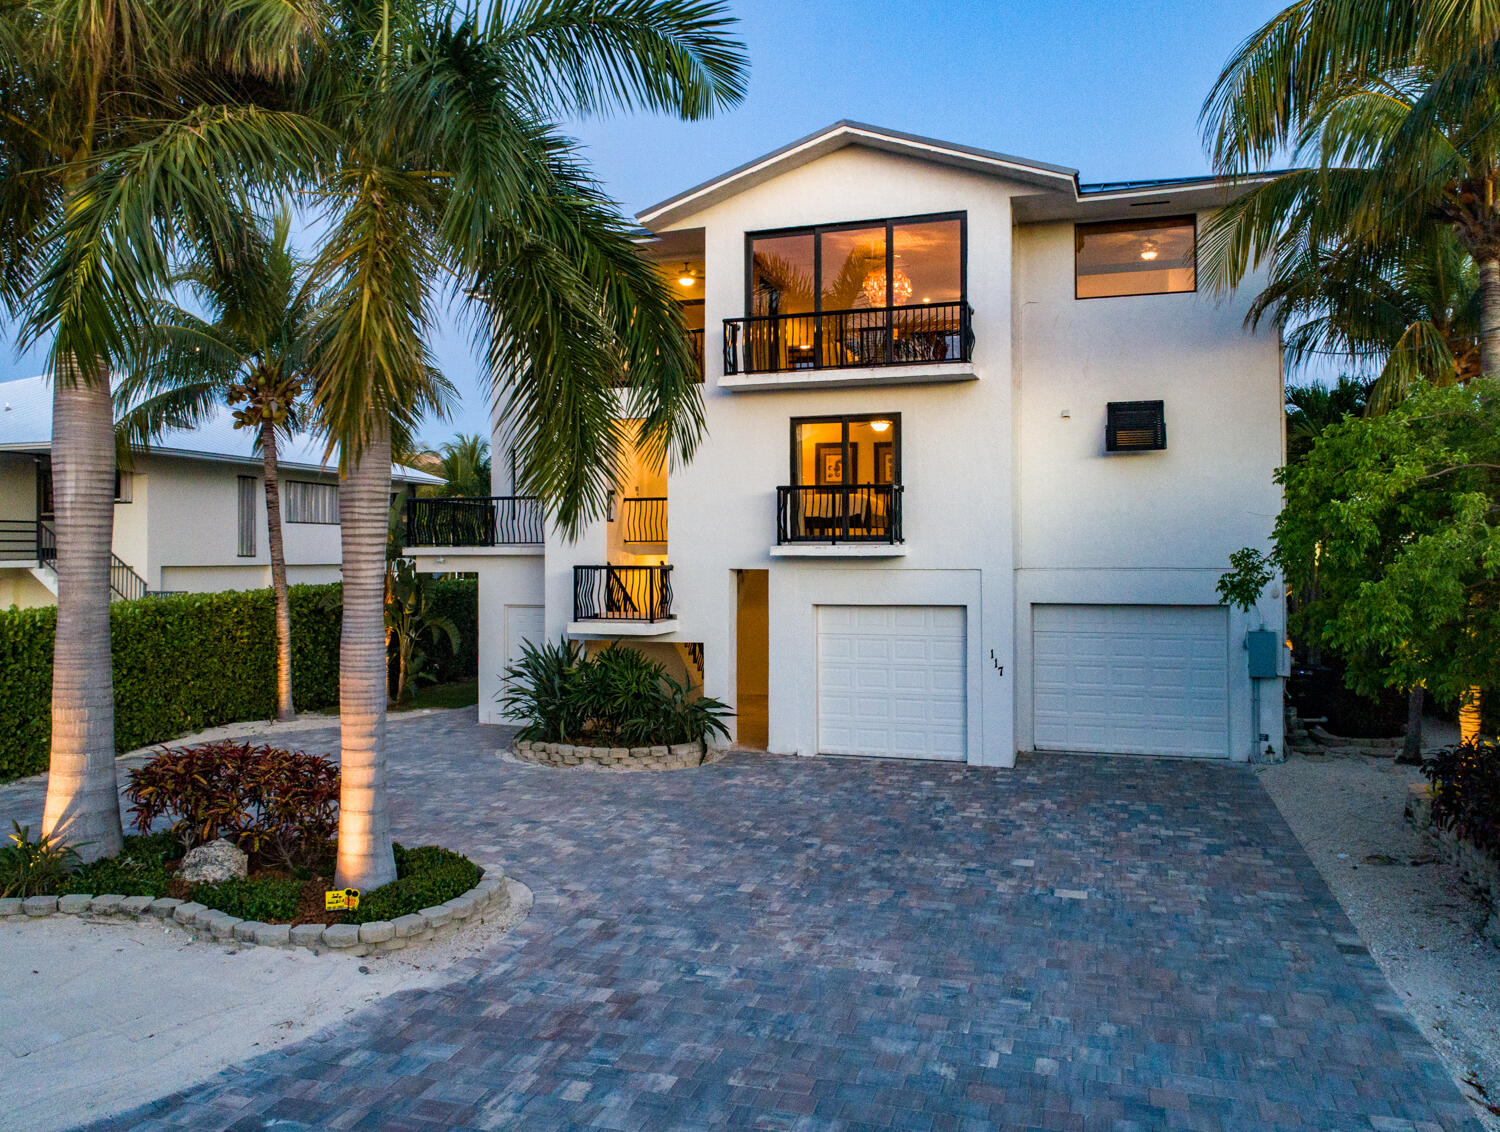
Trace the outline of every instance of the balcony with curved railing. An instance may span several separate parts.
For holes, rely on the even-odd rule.
[[[540,499],[528,496],[488,497],[409,498],[405,503],[403,545],[412,548],[471,548],[540,545],[546,540]]]
[[[904,306],[757,316],[724,320],[724,367],[726,375],[787,373],[797,371],[970,363],[973,351],[972,310],[964,301]]]

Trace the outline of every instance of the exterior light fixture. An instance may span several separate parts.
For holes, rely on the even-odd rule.
[[[885,269],[881,268],[870,272],[864,279],[861,290],[871,307],[884,307],[887,288],[887,275]],[[914,289],[909,277],[898,268],[894,271],[891,287],[892,305],[904,305],[910,302]]]

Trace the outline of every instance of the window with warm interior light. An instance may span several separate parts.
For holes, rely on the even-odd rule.
[[[963,301],[966,245],[963,214],[823,225],[800,230],[758,234],[748,237],[747,315],[754,317],[896,308]]]
[[[792,420],[792,484],[798,486],[826,487],[864,485],[897,485],[901,483],[900,450],[900,414],[888,414]]]
[[[1196,217],[1188,216],[1075,225],[1076,298],[1080,299],[1183,292],[1196,290]]]

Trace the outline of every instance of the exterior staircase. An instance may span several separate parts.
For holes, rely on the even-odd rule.
[[[704,647],[701,643],[691,642],[673,642],[678,655],[683,661],[691,684],[701,688],[704,682]]]

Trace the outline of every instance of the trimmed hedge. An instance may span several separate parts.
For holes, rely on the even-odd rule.
[[[275,711],[275,638],[272,593],[269,589],[153,597],[111,603],[116,745],[121,752],[230,722],[273,718]],[[55,607],[0,610],[0,762],[0,782],[44,771],[48,758]],[[290,586],[294,692],[298,710],[319,710],[337,704],[341,586],[336,584]],[[458,624],[462,639],[456,653],[444,643],[432,654],[434,668],[443,680],[477,675],[477,584],[472,578],[431,581],[441,609]]]

